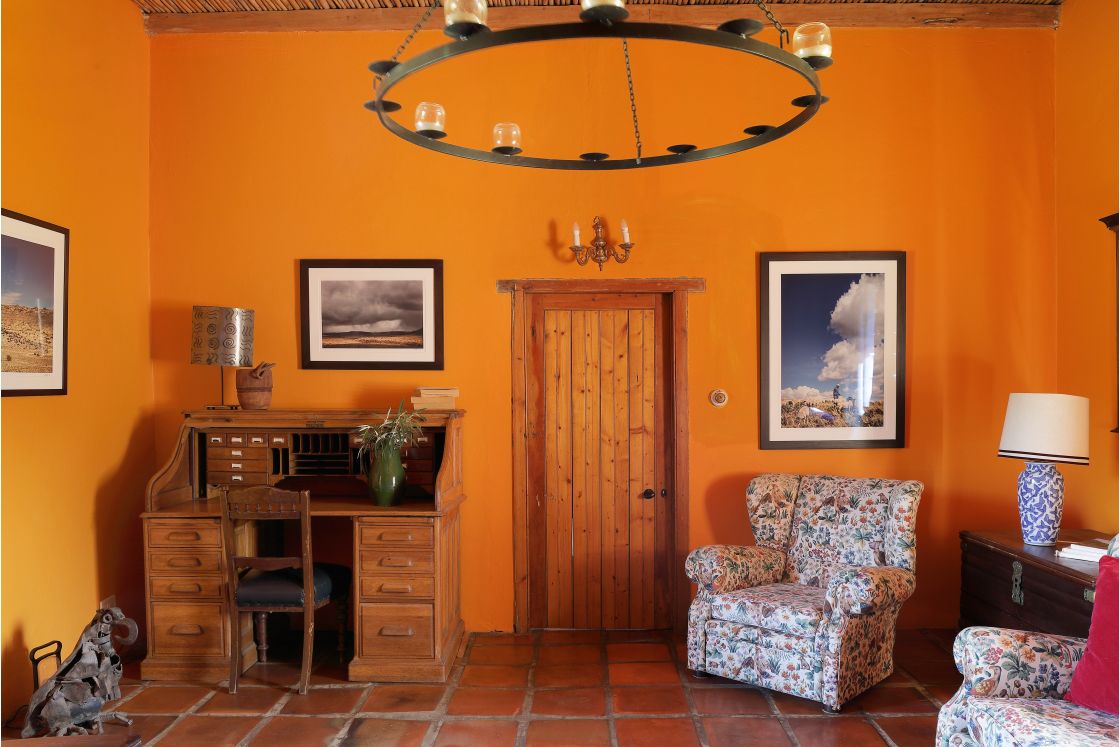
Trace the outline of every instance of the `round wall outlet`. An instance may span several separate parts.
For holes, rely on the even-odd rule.
[[[709,393],[709,400],[712,405],[716,407],[724,407],[728,401],[728,395],[725,390],[716,388]]]

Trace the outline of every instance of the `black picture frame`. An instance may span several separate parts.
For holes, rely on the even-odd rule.
[[[443,270],[443,260],[437,259],[398,260],[394,259],[363,260],[358,259],[303,259],[299,261],[300,289],[301,368],[317,370],[444,370]],[[313,287],[312,272],[337,270],[337,280],[353,280],[354,271],[379,270],[416,270],[420,276],[427,270],[431,270],[431,308],[423,311],[433,319],[431,355],[422,360],[378,360],[376,351],[393,350],[389,348],[372,348],[362,352],[356,349],[353,360],[323,360],[323,347],[316,348],[314,340],[322,339],[321,318],[317,339],[315,322],[310,318],[316,291]]]
[[[58,309],[57,297],[52,302],[52,368],[50,372],[0,372],[0,396],[55,396],[68,394],[68,275],[70,230],[65,227],[5,208],[0,208],[0,233],[6,238],[13,236],[9,231],[19,231],[18,224],[47,231],[47,239],[53,242],[55,254],[52,260],[52,289],[58,289],[61,285],[61,314],[57,313]],[[11,348],[6,346],[5,356],[11,355]],[[41,377],[43,386],[36,380]],[[58,234],[56,239],[49,234]],[[56,375],[54,362],[58,369]]]
[[[854,251],[850,252],[759,252],[758,274],[759,290],[759,447],[765,450],[903,448],[906,441],[905,420],[906,252],[884,251]],[[893,282],[883,285],[893,287],[893,293],[883,292],[884,329],[889,326],[893,336],[884,331],[884,352],[883,377],[883,425],[875,427],[862,426],[829,428],[800,426],[792,428],[782,426],[783,416],[780,348],[782,318],[774,319],[771,313],[772,301],[781,302],[780,290],[773,288],[773,276],[787,274],[818,275],[833,272],[849,275],[863,272],[857,268],[863,263],[870,274],[893,275]],[[776,334],[779,358],[773,360]],[[836,438],[820,437],[832,431],[836,432]],[[838,384],[831,397],[839,400]],[[778,382],[773,381],[775,365],[778,372]],[[888,325],[891,310],[895,318]],[[798,438],[800,430],[804,430],[804,438]],[[800,263],[782,266],[776,263]]]

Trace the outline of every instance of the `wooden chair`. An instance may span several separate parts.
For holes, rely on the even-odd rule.
[[[345,601],[349,595],[349,569],[327,564],[313,564],[312,557],[309,490],[298,492],[260,486],[235,490],[221,489],[221,523],[226,554],[227,590],[232,646],[230,665],[229,692],[236,693],[242,663],[239,630],[239,615],[248,611],[255,615],[258,650],[262,655],[267,650],[265,621],[269,612],[303,611],[304,626],[299,693],[306,694],[313,654],[315,611],[335,599],[340,605],[339,646],[342,651],[345,630]],[[295,521],[299,523],[300,553],[298,557],[265,557],[236,555],[233,523],[246,520],[258,521]]]

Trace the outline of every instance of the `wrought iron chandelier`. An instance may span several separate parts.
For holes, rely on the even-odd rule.
[[[486,26],[487,0],[444,0],[445,33],[455,40],[401,62],[401,55],[441,2],[432,1],[390,59],[373,62],[375,100],[364,103],[386,129],[410,143],[448,155],[506,165],[536,168],[575,170],[613,170],[672,165],[728,155],[763,145],[789,134],[811,119],[828,100],[821,92],[817,71],[832,65],[831,31],[824,23],[805,23],[791,35],[761,0],[753,0],[779,35],[777,46],[752,38],[766,27],[756,19],[731,19],[713,30],[674,24],[625,22],[629,15],[623,0],[581,0],[580,23],[551,24],[492,31]],[[390,115],[402,107],[387,97],[390,90],[412,74],[467,53],[522,43],[587,38],[620,38],[627,79],[635,149],[634,157],[613,159],[603,152],[583,152],[576,158],[543,158],[523,154],[520,126],[504,121],[493,127],[493,146],[488,150],[446,142],[446,113],[439,103],[421,102],[415,111],[415,130],[402,125]],[[811,86],[811,92],[791,99],[792,116],[781,125],[755,124],[743,128],[743,137],[719,145],[702,146],[684,143],[669,146],[665,155],[644,156],[629,51],[629,39],[663,40],[733,50],[757,57],[798,73]]]

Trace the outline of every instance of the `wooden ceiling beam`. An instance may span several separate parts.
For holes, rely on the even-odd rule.
[[[785,3],[772,8],[783,24],[792,26],[809,21],[821,21],[834,27],[887,28],[925,27],[1058,28],[1060,5],[995,3]],[[144,21],[149,34],[277,32],[290,31],[402,31],[410,29],[423,12],[419,7],[349,10],[312,10],[149,14]],[[730,18],[757,16],[755,7],[740,5],[646,5],[630,4],[631,20],[713,27]],[[575,21],[578,17],[578,6],[536,6],[492,7],[489,11],[490,24],[495,29]],[[427,26],[438,29],[439,13]]]

